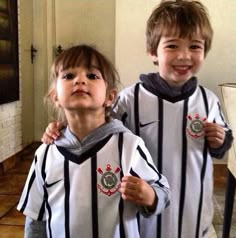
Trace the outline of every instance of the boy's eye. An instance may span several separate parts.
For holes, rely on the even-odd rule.
[[[193,45],[189,48],[194,49],[202,49],[202,47],[198,45]]]
[[[87,78],[92,80],[99,79],[101,78],[97,75],[93,73],[87,73],[86,76]]]
[[[74,78],[74,74],[70,73],[67,73],[63,75],[62,78],[63,79],[70,80]]]
[[[177,47],[177,45],[171,44],[172,45],[167,45],[167,48],[174,49],[178,48]]]

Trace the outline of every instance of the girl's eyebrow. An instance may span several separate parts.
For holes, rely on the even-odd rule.
[[[97,69],[95,70],[101,71],[101,70],[98,66],[94,65],[92,65],[88,68],[93,69]]]

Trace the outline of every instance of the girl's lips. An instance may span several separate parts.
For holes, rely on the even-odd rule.
[[[88,92],[84,90],[77,90],[73,91],[72,95],[77,94],[82,94],[80,95],[87,94],[88,94]]]

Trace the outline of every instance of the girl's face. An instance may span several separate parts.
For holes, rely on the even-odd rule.
[[[182,85],[198,72],[203,62],[204,58],[204,46],[205,42],[200,35],[195,35],[192,39],[186,38],[180,38],[177,36],[162,36],[159,43],[157,50],[157,56],[151,56],[153,60],[158,62],[159,68],[159,73],[162,78],[167,81],[168,85],[178,86]]]
[[[112,103],[113,98],[109,94],[107,97],[107,86],[105,82],[99,69],[93,66],[89,69],[82,67],[75,67],[60,71],[58,77],[56,87],[56,100],[57,104],[63,108],[65,112],[70,111],[92,113],[99,113],[99,115],[103,115],[105,112],[105,105],[108,106]]]

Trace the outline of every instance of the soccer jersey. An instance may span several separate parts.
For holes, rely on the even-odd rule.
[[[123,201],[119,192],[121,178],[125,175],[132,175],[142,178],[155,188],[156,194],[158,198],[158,204],[155,212],[159,213],[164,209],[168,202],[169,190],[166,178],[158,172],[141,138],[134,135],[130,132],[126,131],[109,135],[103,138],[90,149],[78,155],[75,153],[71,153],[70,149],[56,145],[41,145],[36,152],[34,161],[30,170],[20,201],[17,208],[27,216],[35,220],[46,220],[47,224],[47,237],[96,238],[100,237],[117,238],[123,237],[132,238],[139,238],[139,233],[137,219],[137,207],[132,203]]]
[[[121,119],[128,128],[143,139],[159,171],[167,177],[170,187],[172,195],[169,207],[158,217],[142,218],[140,224],[141,233],[143,238],[193,238],[208,237],[208,230],[211,224],[213,215],[213,204],[212,200],[213,190],[213,173],[212,158],[209,152],[203,129],[203,124],[205,121],[214,122],[220,125],[227,131],[229,131],[228,125],[225,121],[221,111],[218,99],[210,90],[197,85],[180,93],[176,97],[171,97],[157,87],[154,90],[155,81],[158,80],[158,74],[152,74],[153,81],[148,84],[141,82],[123,90],[120,94],[114,109],[117,118]]]

